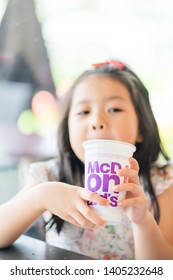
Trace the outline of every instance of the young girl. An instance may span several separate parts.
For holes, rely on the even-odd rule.
[[[87,255],[97,259],[173,259],[173,220],[172,216],[173,210],[173,169],[163,148],[159,137],[158,128],[151,109],[147,90],[133,71],[122,62],[111,60],[106,62],[93,65],[93,68],[85,72],[79,77],[65,97],[63,105],[62,120],[59,127],[58,142],[59,154],[58,159],[32,164],[28,173],[29,179],[24,189],[9,201],[0,207],[0,248],[7,246],[16,240],[42,213],[47,222],[46,229],[46,240],[51,244]],[[107,225],[105,220],[100,217],[86,204],[87,200],[109,207],[109,201],[98,195],[84,189],[84,152],[82,142],[92,139],[112,139],[131,143],[137,147],[133,158],[129,158],[130,168],[119,170],[119,175],[128,176],[128,182],[115,186],[115,191],[126,191],[126,198],[117,205],[123,209],[122,213],[121,224],[115,225]],[[158,160],[161,155],[165,165],[159,165]]]

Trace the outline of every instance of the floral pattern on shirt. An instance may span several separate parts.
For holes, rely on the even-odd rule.
[[[51,244],[65,249],[74,251],[91,257],[97,259],[109,260],[110,259],[127,259],[134,259],[134,243],[133,238],[132,227],[130,222],[127,217],[122,210],[121,215],[121,222],[116,224],[108,225],[104,227],[100,227],[93,230],[88,230],[77,227],[72,224],[65,222],[61,231],[59,235],[53,226],[50,230],[49,225],[47,225],[46,230],[46,241]],[[169,165],[164,171],[155,167],[152,168],[151,173],[151,178],[155,191],[156,195],[159,195],[171,186],[173,185],[173,165]],[[55,163],[54,161],[50,161],[46,163],[45,162],[32,165],[29,170],[29,174],[40,182],[46,181],[50,180],[50,174],[52,174],[52,170],[56,171]]]

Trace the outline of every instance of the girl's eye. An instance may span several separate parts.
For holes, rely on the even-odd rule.
[[[114,113],[115,112],[121,112],[122,110],[118,108],[111,108],[107,111]]]
[[[81,111],[77,114],[80,115],[85,115],[89,114],[89,110],[84,110],[82,111]]]

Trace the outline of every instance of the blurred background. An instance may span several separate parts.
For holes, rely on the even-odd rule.
[[[171,0],[68,0],[0,0],[0,7],[0,204],[12,196],[20,188],[22,183],[20,171],[22,167],[33,161],[47,158],[55,155],[57,151],[56,142],[56,134],[60,115],[58,107],[58,100],[69,87],[74,80],[84,69],[89,68],[92,63],[102,61],[111,57],[124,61],[136,71],[150,92],[150,97],[156,119],[159,125],[160,133],[168,153],[173,159],[173,111],[171,98],[173,91],[172,85],[173,81],[173,22]]]

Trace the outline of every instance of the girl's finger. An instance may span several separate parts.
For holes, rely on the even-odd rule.
[[[94,211],[94,210],[87,205],[84,201],[80,201],[82,202],[78,203],[76,207],[81,214],[87,219],[94,224],[97,225],[103,226],[106,225],[106,221],[95,212]]]
[[[113,187],[114,191],[128,191],[133,193],[134,194],[139,196],[139,195],[143,193],[143,192],[142,188],[138,185],[133,183],[123,183],[125,184],[120,184]]]
[[[118,175],[121,176],[128,176],[130,178],[134,178],[138,176],[138,172],[136,170],[128,168],[121,168],[123,169],[118,169],[117,172]]]
[[[100,205],[107,206],[111,205],[110,204],[109,200],[105,199],[107,198],[102,197],[96,193],[93,192],[85,189],[83,188],[81,188],[79,189],[80,197],[87,201],[90,201]]]
[[[138,173],[139,171],[139,165],[137,161],[137,160],[132,157],[129,158],[130,168],[136,170]]]
[[[79,211],[75,211],[74,213],[73,211],[73,217],[70,217],[69,219],[70,223],[73,219],[73,224],[74,224],[81,227],[81,228],[90,229],[94,229],[96,225],[96,224],[92,222],[82,215]]]
[[[147,208],[147,201],[145,198],[145,204],[144,201],[144,197],[133,197],[135,198],[130,198],[120,201],[118,201],[118,206],[120,206],[124,208],[130,207],[143,208]],[[144,205],[146,206],[141,206]]]
[[[63,218],[74,225],[79,227],[83,228],[80,223],[77,222],[76,219],[75,219],[71,216],[70,216],[67,218],[61,217]]]
[[[139,184],[139,179],[138,172],[136,170],[125,168],[126,169],[121,169],[117,170],[117,174],[120,176],[125,176],[123,177],[127,178],[128,183],[129,182],[132,182],[136,184]]]

